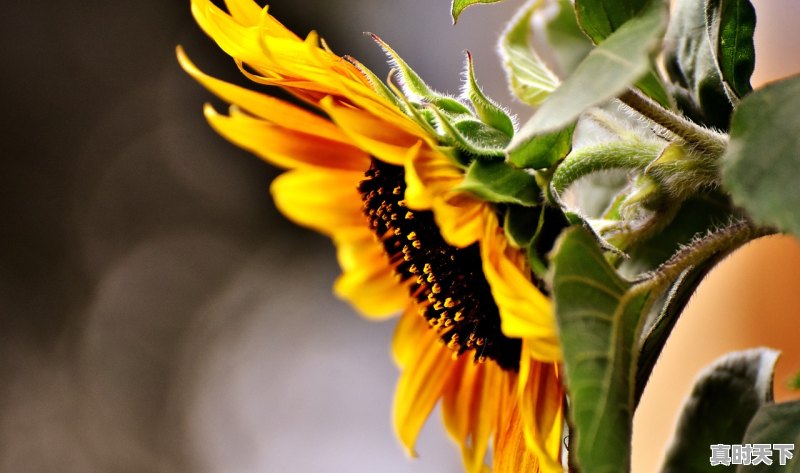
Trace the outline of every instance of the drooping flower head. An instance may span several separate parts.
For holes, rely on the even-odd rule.
[[[475,86],[470,59],[468,101],[432,92],[390,48],[378,40],[399,71],[403,92],[379,79],[356,60],[337,56],[313,32],[302,40],[251,0],[226,0],[227,13],[207,0],[192,0],[192,11],[198,23],[256,84],[279,87],[324,114],[207,76],[194,66],[179,47],[178,58],[185,71],[232,106],[227,116],[206,105],[205,114],[210,123],[223,137],[286,170],[270,187],[279,210],[292,220],[332,238],[342,271],[333,291],[367,317],[382,318],[401,313],[392,348],[402,372],[395,398],[394,418],[399,437],[411,454],[420,428],[440,400],[446,429],[460,446],[468,472],[482,472],[490,446],[495,471],[559,471],[563,394],[559,376],[559,353],[550,303],[538,286],[525,254],[509,241],[500,220],[508,221],[514,202],[493,202],[469,185],[468,173],[483,161],[498,163],[492,143],[506,144],[514,132],[512,121]]]

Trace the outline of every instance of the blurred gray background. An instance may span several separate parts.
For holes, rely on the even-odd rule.
[[[331,243],[291,224],[275,212],[267,188],[277,171],[220,139],[203,121],[201,104],[214,99],[178,69],[173,50],[180,43],[203,70],[231,80],[240,80],[234,64],[192,23],[188,0],[48,2],[4,1],[0,43],[0,83],[3,99],[0,188],[0,473],[57,473],[459,472],[458,454],[435,418],[419,442],[420,460],[408,461],[394,438],[389,419],[396,374],[388,353],[393,323],[368,323],[331,295],[330,287],[338,272]],[[502,24],[522,2],[518,0],[468,10],[455,28],[449,23],[449,0],[276,0],[270,10],[301,35],[316,28],[338,53],[359,57],[381,76],[387,72],[382,54],[362,32],[376,32],[406,58],[435,88],[457,92],[465,48],[475,53],[478,79],[501,103],[510,103],[493,48]],[[797,0],[762,1],[755,5],[773,4],[775,13],[760,16],[759,41],[773,44],[776,53],[797,55]]]
[[[435,419],[419,441],[420,460],[408,460],[395,439],[390,422],[391,402],[397,374],[388,354],[393,323],[368,323],[331,295],[331,285],[338,272],[331,243],[292,225],[275,212],[267,187],[276,170],[222,140],[204,123],[201,108],[213,98],[179,69],[173,50],[180,43],[203,70],[241,83],[235,65],[194,25],[187,0],[49,2],[31,0],[4,2],[0,44],[3,99],[0,192],[0,471],[9,473],[178,472],[459,472],[459,455]],[[505,86],[492,48],[503,21],[520,2],[467,12],[457,27],[449,25],[449,0],[344,1],[278,0],[270,10],[301,35],[316,28],[338,53],[358,56],[382,76],[387,72],[382,53],[363,32],[376,32],[403,54],[436,88],[457,92],[465,47],[476,53],[479,79],[504,94]]]

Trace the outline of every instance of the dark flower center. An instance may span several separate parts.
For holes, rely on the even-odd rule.
[[[408,283],[411,296],[417,300],[420,313],[439,334],[443,342],[459,356],[468,350],[473,350],[475,361],[493,360],[505,370],[518,370],[522,341],[506,337],[501,331],[499,312],[482,269],[479,247],[477,243],[465,248],[452,247],[444,241],[430,211],[411,211],[405,204],[405,177],[403,168],[385,163],[373,158],[372,163],[359,187],[362,196],[364,211],[375,234],[381,241],[399,279]]]

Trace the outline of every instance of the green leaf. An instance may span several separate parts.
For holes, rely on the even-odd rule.
[[[463,181],[456,189],[468,191],[489,202],[517,204],[527,206],[535,206],[541,204],[540,191],[534,176],[522,170],[516,169],[501,161],[494,161],[479,159],[475,159],[470,165]]]
[[[666,17],[666,6],[657,0],[638,15],[626,22],[593,50],[589,54],[569,77],[547,99],[525,127],[538,133],[544,133],[561,129],[571,124],[585,110],[620,94],[649,71],[651,51],[655,48],[662,33]]]
[[[510,143],[506,153],[508,161],[517,167],[523,168],[540,169],[549,168],[564,158],[570,151],[572,144],[573,125],[565,129],[541,135],[525,136],[529,130],[521,130]]]
[[[710,444],[741,444],[749,423],[761,406],[772,401],[772,384],[774,368],[779,352],[767,349],[754,349],[729,354],[716,361],[701,374],[684,406],[673,441],[667,453],[662,473],[689,473],[716,472],[720,469],[710,465]]]
[[[609,472],[625,472],[630,470],[629,446],[631,439],[633,411],[633,382],[636,366],[636,348],[643,312],[647,304],[649,292],[631,291],[632,285],[620,277],[605,259],[592,235],[583,227],[572,227],[564,232],[551,255],[555,310],[562,346],[574,436],[570,443],[580,471],[584,473]]]
[[[544,4],[539,1],[533,1],[526,4],[509,23],[501,37],[499,49],[511,90],[520,100],[531,105],[538,105],[559,85],[559,79],[545,64],[530,45],[530,28],[531,17],[535,11]]]
[[[749,0],[707,0],[705,13],[708,34],[718,66],[724,81],[737,97],[741,98],[751,92],[750,78],[754,70],[755,64],[755,50],[753,36],[755,30],[756,16],[755,10]]]
[[[793,401],[776,404],[766,404],[761,407],[751,421],[740,444],[792,444],[792,450],[793,458],[787,461],[785,465],[781,465],[780,455],[776,450],[773,454],[771,466],[765,464],[746,466],[740,466],[736,469],[737,473],[774,473],[797,472],[800,468],[800,455],[796,449],[800,442],[800,401]]]
[[[595,43],[599,43],[629,20],[637,15],[650,0],[575,0],[575,9],[579,25],[583,30]]]
[[[459,17],[463,10],[470,6],[477,4],[483,4],[496,3],[502,0],[453,0],[451,6],[451,14],[454,24],[456,23]]]
[[[671,81],[678,88],[679,104],[684,112],[691,118],[702,123],[727,129],[732,108],[726,94],[706,27],[706,13],[704,2],[696,0],[676,0],[664,40],[664,50],[665,66]]]
[[[545,31],[548,43],[563,75],[568,76],[593,48],[593,43],[578,25],[574,8],[570,0],[557,0],[558,12],[548,20],[545,20]]]
[[[797,136],[800,129],[800,76],[794,76],[753,92],[743,99],[733,116],[730,133],[730,143],[723,157],[722,170],[723,183],[733,197],[736,204],[742,207],[759,223],[776,227],[800,237],[800,186],[796,183],[800,172],[800,141]]]
[[[466,93],[467,97],[473,105],[477,114],[484,123],[502,132],[510,138],[514,135],[514,127],[513,122],[507,113],[490,99],[484,95],[475,78],[472,55],[467,51],[468,74],[466,86]]]

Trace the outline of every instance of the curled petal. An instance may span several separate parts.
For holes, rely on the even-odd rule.
[[[557,361],[561,359],[556,327],[550,300],[539,291],[530,280],[529,271],[525,270],[524,260],[519,250],[510,247],[498,224],[497,217],[490,213],[486,218],[486,233],[481,242],[481,253],[483,261],[483,269],[500,313],[503,333],[511,338],[522,338],[528,345],[531,356],[542,361]]]

